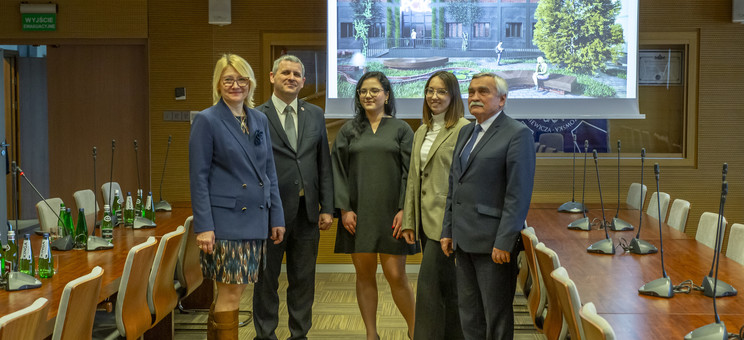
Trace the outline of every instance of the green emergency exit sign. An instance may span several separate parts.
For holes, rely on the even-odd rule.
[[[56,31],[56,13],[27,13],[22,15],[22,30],[27,31]]]

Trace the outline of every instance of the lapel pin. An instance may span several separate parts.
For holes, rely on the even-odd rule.
[[[300,110],[303,111],[306,109],[303,107],[301,107]]]

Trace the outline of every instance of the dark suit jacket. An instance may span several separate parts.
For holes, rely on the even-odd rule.
[[[269,121],[280,194],[284,210],[285,218],[287,222],[293,221],[297,214],[298,209],[300,188],[304,187],[305,201],[308,221],[317,224],[319,213],[333,213],[333,182],[330,152],[323,110],[319,107],[298,99],[298,129],[297,150],[292,149],[273,102],[270,98],[267,102],[256,108],[267,115]]]
[[[270,233],[270,227],[285,226],[284,218],[278,187],[268,123],[265,115],[254,109],[245,108],[250,135],[243,134],[238,121],[224,102],[220,102],[196,115],[193,122],[189,143],[189,158],[190,182],[194,229],[196,233],[214,231],[217,239],[235,240],[254,239],[266,239]]]
[[[512,252],[517,241],[528,211],[532,193],[535,163],[534,139],[529,128],[500,112],[473,150],[464,169],[460,164],[459,156],[463,148],[470,138],[475,126],[474,122],[461,128],[454,151],[441,238],[452,238],[454,247],[470,253],[492,253],[493,248]]]

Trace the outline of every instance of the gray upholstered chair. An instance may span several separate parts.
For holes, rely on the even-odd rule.
[[[645,197],[647,192],[647,186],[643,185],[642,187],[640,183],[632,183],[630,184],[626,200],[627,204],[634,209],[638,210],[642,210],[645,201]]]
[[[690,202],[682,199],[675,199],[672,204],[666,224],[680,231],[684,232],[690,207]]]
[[[716,234],[719,216],[719,214],[708,212],[704,212],[701,216],[698,225],[695,238],[698,242],[702,243],[708,247],[715,248]],[[728,224],[724,216],[722,220],[723,227],[721,231],[721,236],[718,241],[722,243],[722,238],[725,233],[725,229]]]
[[[647,207],[647,214],[655,218],[660,220],[661,222],[665,222],[670,199],[670,195],[664,192],[654,192],[651,197],[649,203]],[[661,207],[661,216],[657,216],[659,215],[659,207]]]

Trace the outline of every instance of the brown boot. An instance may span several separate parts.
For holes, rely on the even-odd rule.
[[[238,340],[238,310],[222,312],[214,312],[214,326],[216,335],[216,339],[223,340]]]
[[[210,340],[215,340],[217,339],[216,330],[214,326],[214,318],[215,302],[213,302],[209,310],[207,325],[207,339]]]

